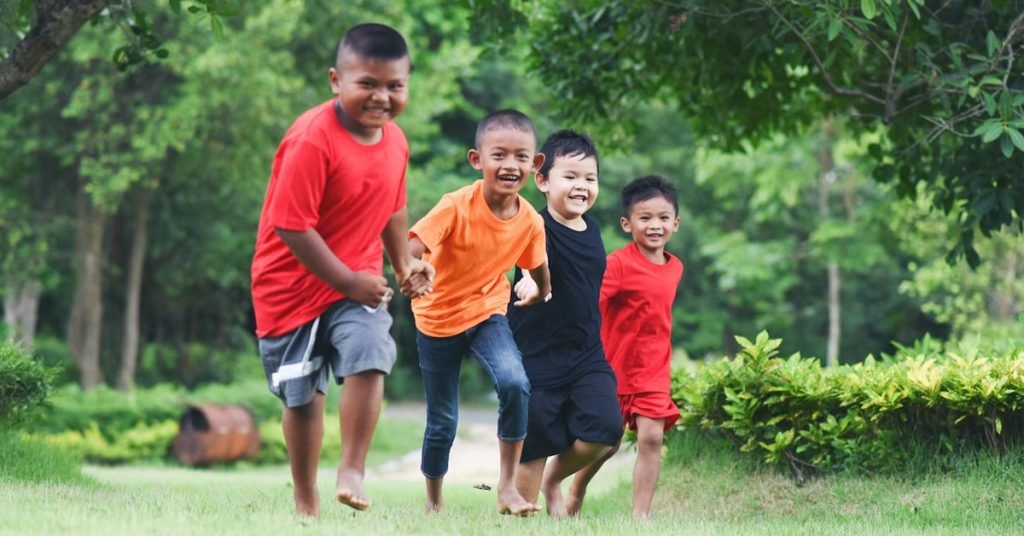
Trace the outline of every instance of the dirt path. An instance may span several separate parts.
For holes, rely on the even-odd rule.
[[[486,484],[493,487],[498,479],[498,441],[496,435],[496,409],[490,408],[462,407],[460,411],[459,432],[452,447],[449,471],[445,478],[446,483]],[[419,470],[420,452],[417,450],[368,470],[368,478],[395,481],[410,481],[421,482],[423,477]],[[591,486],[594,490],[617,484],[621,479],[629,477],[635,455],[633,449],[625,448],[608,461]],[[390,404],[384,410],[385,416],[420,423],[425,423],[425,405],[412,403]]]

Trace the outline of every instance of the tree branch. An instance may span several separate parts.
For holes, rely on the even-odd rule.
[[[773,6],[769,7],[775,15],[781,19],[786,25],[803,44],[805,49],[810,53],[815,63],[819,69],[825,82],[834,94],[845,96],[858,97],[879,104],[885,104],[884,100],[874,95],[861,91],[837,86],[833,81],[827,70],[812,46],[803,35],[792,23]]]
[[[114,0],[65,0],[61,2],[50,0],[40,0],[35,3],[37,10],[37,18],[32,28],[11,51],[10,55],[0,63],[0,99],[5,98],[27,83],[40,71],[59,49],[69,41],[84,23],[111,4]]]

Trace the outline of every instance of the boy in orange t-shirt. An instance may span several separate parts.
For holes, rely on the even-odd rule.
[[[475,147],[468,152],[469,163],[482,173],[482,180],[443,196],[437,205],[410,229],[410,253],[435,266],[434,292],[411,302],[417,326],[417,344],[427,404],[427,420],[420,468],[426,479],[428,513],[443,510],[442,486],[457,425],[461,359],[469,352],[480,361],[494,382],[499,400],[498,433],[500,448],[500,475],[496,494],[499,513],[527,516],[539,510],[537,505],[525,500],[515,488],[515,474],[526,432],[530,386],[506,316],[510,286],[506,273],[514,264],[529,272],[538,285],[519,294],[514,306],[532,305],[550,293],[550,276],[546,260],[544,225],[537,211],[517,193],[543,163],[544,155],[536,153],[536,135],[531,120],[515,110],[503,110],[489,115],[477,127]]]

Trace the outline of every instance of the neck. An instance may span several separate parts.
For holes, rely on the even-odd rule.
[[[337,118],[342,127],[351,135],[354,140],[363,145],[372,145],[380,141],[382,134],[382,129],[377,127],[369,128],[358,123],[345,113],[338,100],[336,99],[333,106]]]
[[[663,265],[667,263],[667,261],[664,250],[664,246],[652,249],[644,247],[637,243],[637,250],[648,260],[654,264]]]
[[[587,229],[587,225],[582,215],[571,218],[565,218],[560,213],[549,206],[548,211],[554,220],[564,226],[577,231],[582,231]]]
[[[512,219],[518,212],[519,207],[518,200],[518,194],[500,194],[489,191],[485,188],[483,191],[483,197],[489,208],[496,218],[503,220]]]

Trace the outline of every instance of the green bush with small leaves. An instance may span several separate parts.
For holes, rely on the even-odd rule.
[[[54,371],[31,357],[16,346],[8,344],[0,344],[0,423],[7,427],[20,423],[30,412],[43,404],[50,393]]]
[[[917,461],[917,457],[952,454],[981,450],[1004,453],[1018,446],[1024,433],[1024,352],[998,357],[980,355],[976,352],[956,353],[905,353],[880,361],[870,357],[861,364],[825,369],[817,359],[795,355],[782,359],[776,354],[781,342],[762,331],[753,342],[737,336],[743,351],[733,358],[708,362],[695,373],[676,371],[673,376],[673,396],[682,409],[681,428],[720,432],[733,441],[741,451],[753,453],[767,464],[790,466],[799,481],[808,472],[850,469],[897,470]]]

